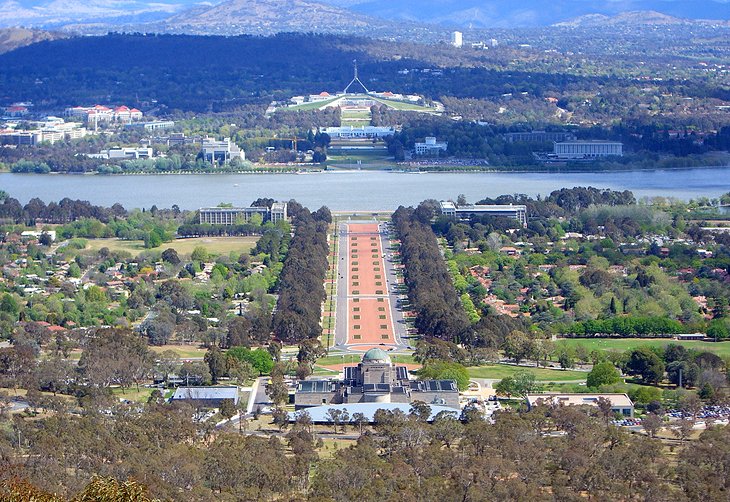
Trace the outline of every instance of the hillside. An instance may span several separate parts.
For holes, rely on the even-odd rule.
[[[279,32],[318,32],[339,33],[365,31],[386,26],[390,23],[326,4],[304,0],[229,0],[220,4],[208,7],[196,7],[172,16],[163,23],[165,31],[181,31],[190,33],[255,34],[271,34]]]
[[[40,30],[20,28],[9,28],[5,29],[0,29],[0,54],[11,51],[18,48],[44,41],[51,40],[55,40],[68,37],[65,34]]]
[[[730,27],[730,21],[693,20],[671,16],[654,11],[633,11],[618,14],[614,16],[610,16],[599,14],[591,14],[579,17],[553,25],[560,27],[579,27],[583,28],[596,27],[623,26],[658,25],[674,25],[690,23],[704,23],[723,24]]]

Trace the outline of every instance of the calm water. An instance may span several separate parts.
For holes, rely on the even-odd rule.
[[[47,202],[59,200],[64,197],[86,200],[99,205],[109,206],[117,202],[128,208],[151,207],[154,203],[159,207],[169,207],[175,204],[184,209],[195,209],[224,202],[245,205],[260,197],[270,197],[281,200],[295,199],[312,209],[326,204],[332,210],[392,210],[401,205],[414,205],[425,199],[455,198],[463,193],[470,202],[503,194],[524,193],[533,196],[540,194],[545,195],[561,187],[589,186],[633,191],[637,198],[645,196],[661,196],[688,199],[702,196],[715,197],[730,191],[730,171],[730,167],[676,170],[635,171],[612,173],[435,173],[415,174],[373,171],[326,172],[303,175],[289,174],[263,175],[141,175],[119,176],[43,175],[0,173],[0,188],[24,203],[36,196]]]

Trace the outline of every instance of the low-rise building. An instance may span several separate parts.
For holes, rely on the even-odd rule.
[[[562,160],[569,160],[592,159],[613,156],[623,156],[623,143],[612,141],[575,141],[569,141],[555,142],[554,145],[553,153],[556,158]]]
[[[527,207],[524,205],[515,205],[511,204],[499,205],[469,205],[459,206],[451,201],[440,201],[441,215],[466,220],[474,216],[490,216],[510,218],[516,220],[525,228],[527,224]]]
[[[567,132],[528,131],[530,132],[513,132],[503,134],[503,138],[510,143],[518,142],[531,143],[562,142],[576,140],[576,136],[573,133]]]
[[[173,395],[170,399],[170,402],[180,401],[189,402],[197,406],[209,408],[219,408],[224,400],[231,400],[234,405],[238,405],[239,399],[238,386],[219,387],[205,386],[203,387],[178,387]]]
[[[537,405],[541,404],[553,406],[574,406],[585,405],[598,407],[599,399],[604,399],[610,402],[612,411],[627,417],[633,417],[634,411],[634,404],[626,393],[611,393],[591,394],[569,393],[564,394],[556,393],[529,394],[526,398],[528,410]]]
[[[339,127],[325,127],[320,129],[321,132],[327,134],[332,138],[363,138],[368,139],[377,138],[381,138],[394,135],[396,131],[394,127],[363,126],[359,127],[349,126],[343,126]]]
[[[174,128],[176,122],[168,120],[168,121],[135,122],[127,124],[124,127],[127,129],[131,129],[142,128],[148,131],[153,131],[158,130],[169,129]]]
[[[260,215],[264,221],[271,221],[274,223],[288,219],[288,204],[284,202],[275,202],[271,208],[254,206],[255,207],[226,207],[204,208],[199,208],[199,221],[201,224],[222,225],[233,225],[250,221],[254,215]]]
[[[117,148],[111,148],[107,150],[103,150],[98,154],[87,154],[88,157],[102,159],[128,159],[153,158],[153,149],[150,147],[119,147]]]
[[[424,142],[415,142],[415,151],[416,155],[438,155],[442,151],[447,151],[448,146],[448,142],[438,142],[435,137],[426,137]]]

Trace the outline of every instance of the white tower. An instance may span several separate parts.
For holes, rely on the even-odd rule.
[[[452,34],[451,39],[451,43],[454,47],[461,48],[463,44],[463,37],[462,32],[458,31],[453,31]]]

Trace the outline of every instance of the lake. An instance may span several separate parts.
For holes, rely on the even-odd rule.
[[[45,175],[0,173],[0,188],[24,204],[34,196],[48,202],[66,198],[87,200],[98,205],[109,206],[117,202],[128,208],[169,207],[176,203],[181,209],[195,209],[225,202],[247,206],[258,197],[270,197],[280,200],[294,199],[313,209],[326,204],[331,210],[392,210],[401,205],[415,205],[425,199],[454,199],[461,193],[471,202],[503,194],[524,193],[531,196],[544,195],[562,187],[587,186],[632,191],[637,198],[658,196],[671,197],[685,200],[704,196],[713,198],[730,191],[730,167],[586,173],[405,173],[382,171],[345,171],[304,174],[154,175],[101,176],[97,175]]]

